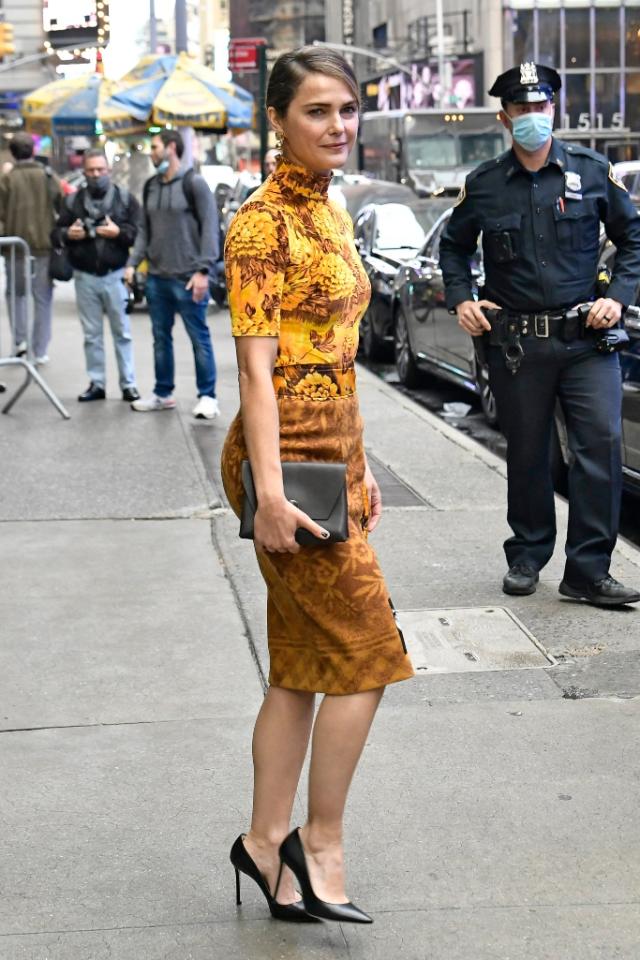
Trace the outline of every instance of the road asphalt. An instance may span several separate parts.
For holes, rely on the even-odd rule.
[[[33,384],[0,424],[1,585],[0,590],[0,957],[4,960],[547,960],[637,960],[640,947],[639,723],[640,719],[640,609],[605,611],[561,599],[557,592],[563,564],[562,539],[534,597],[512,598],[501,593],[506,492],[504,463],[366,371],[358,371],[367,445],[389,498],[383,521],[373,537],[397,609],[413,622],[473,623],[473,610],[502,612],[526,646],[534,641],[543,652],[537,666],[483,669],[482,652],[468,670],[437,672],[428,667],[434,648],[449,643],[428,630],[409,639],[422,664],[415,680],[388,688],[349,797],[346,829],[350,895],[375,918],[374,926],[288,925],[271,920],[257,889],[245,881],[243,906],[237,908],[228,848],[249,820],[251,792],[250,740],[268,669],[264,617],[265,594],[250,544],[241,541],[220,484],[218,462],[225,431],[239,404],[228,313],[212,308],[210,319],[219,367],[220,420],[205,423],[190,416],[196,399],[190,346],[180,322],[176,327],[178,409],[137,415],[120,398],[108,335],[108,400],[79,405],[75,398],[87,385],[72,285],[57,285],[51,363],[42,371],[73,417],[65,422]],[[133,322],[140,390],[153,387],[149,316],[136,311]],[[640,551],[620,542],[611,571],[624,582],[640,584]],[[0,370],[10,391],[21,382],[19,370]],[[296,823],[304,819],[304,784],[295,811]],[[559,530],[566,527],[566,506],[558,500]],[[2,347],[8,340],[4,313],[0,318]]]

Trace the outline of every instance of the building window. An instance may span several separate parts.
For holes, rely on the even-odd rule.
[[[588,8],[565,9],[566,65],[566,69],[590,68],[590,17]]]
[[[512,65],[530,60],[556,67],[562,76],[562,87],[556,99],[556,124],[562,137],[589,145],[608,153],[612,160],[637,155],[640,142],[640,0],[629,0],[615,4],[608,0],[559,0],[554,4],[540,0],[511,0],[517,8],[507,9],[505,13],[507,67],[510,53]]]
[[[374,49],[379,50],[387,48],[388,44],[388,24],[385,22],[373,28],[372,33]]]

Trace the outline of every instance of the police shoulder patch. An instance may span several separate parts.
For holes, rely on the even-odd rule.
[[[453,205],[455,207],[459,206],[466,198],[466,184],[463,184],[459,192]]]
[[[616,177],[614,171],[612,163],[609,163],[608,172],[608,177],[611,182],[616,186],[622,190],[628,192],[623,182]]]

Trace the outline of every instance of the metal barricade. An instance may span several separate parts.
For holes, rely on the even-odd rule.
[[[23,282],[20,291],[20,296],[24,295],[26,303],[27,349],[26,356],[0,356],[0,366],[20,366],[24,368],[26,376],[24,381],[2,409],[2,413],[7,414],[33,381],[37,384],[50,401],[65,419],[70,419],[70,415],[35,367],[32,346],[33,324],[33,310],[31,264],[32,260],[28,244],[21,237],[1,237],[0,248],[9,248],[9,256],[5,256],[5,266],[7,274],[8,300],[12,332],[16,316],[16,281],[19,275],[18,264],[22,264]]]

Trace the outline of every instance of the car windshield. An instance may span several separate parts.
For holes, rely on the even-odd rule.
[[[409,137],[407,144],[407,161],[410,169],[436,169],[460,166],[471,166],[496,156],[500,153],[503,143],[502,135],[496,131],[487,133],[472,133],[455,136],[444,133]]]
[[[413,209],[403,204],[390,204],[382,205],[378,210],[374,247],[380,251],[405,248],[418,250],[423,244],[426,230],[430,227],[434,219],[429,210],[419,208]]]

